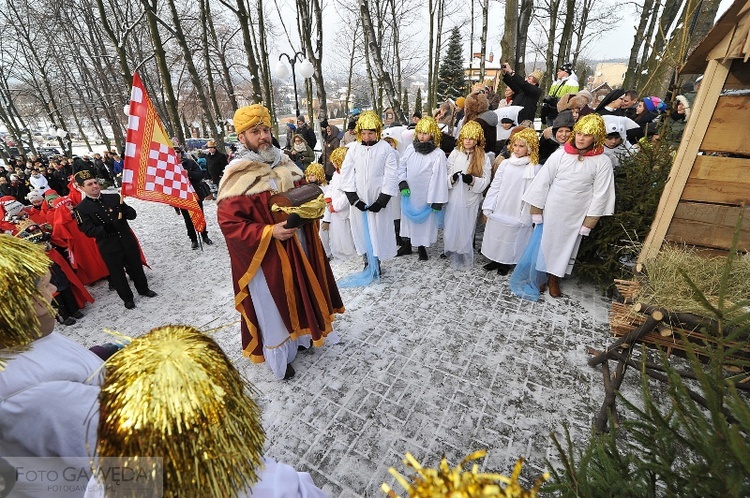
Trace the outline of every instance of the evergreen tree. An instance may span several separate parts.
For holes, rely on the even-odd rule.
[[[452,31],[449,39],[446,53],[441,63],[438,76],[437,93],[438,101],[442,102],[450,98],[454,100],[463,95],[466,84],[466,77],[463,66],[462,47],[462,42],[459,28],[455,26]]]
[[[422,114],[423,110],[421,87],[418,87],[416,93],[415,100],[414,113]]]

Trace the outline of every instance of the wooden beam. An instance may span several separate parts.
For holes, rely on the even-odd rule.
[[[724,250],[728,250],[731,246],[734,232],[738,217],[744,206],[730,206],[690,202],[681,202],[676,210],[665,239],[670,242],[681,243]],[[750,217],[745,217],[743,221],[737,250],[748,251],[750,247]]]
[[[729,71],[730,63],[721,63],[716,60],[711,60],[708,64],[703,80],[697,95],[695,104],[685,128],[682,140],[670,172],[670,176],[665,186],[653,223],[639,255],[638,262],[643,262],[656,256],[660,249],[690,174],[701,144],[711,123],[711,117],[725,83]]]

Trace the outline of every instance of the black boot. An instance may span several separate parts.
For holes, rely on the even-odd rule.
[[[397,252],[397,256],[409,255],[412,254],[412,247],[411,243],[409,239],[404,238],[403,240],[402,238],[403,243]]]
[[[207,233],[208,232],[202,232],[201,235],[203,242],[207,245],[212,245],[213,243],[213,242],[209,237]]]
[[[511,267],[511,265],[498,263],[497,272],[499,274],[503,276],[507,275]]]
[[[396,238],[396,242],[398,246],[402,246],[404,242],[401,236],[400,235],[400,219],[396,219],[395,221],[394,219],[394,225]]]
[[[198,249],[199,247],[198,241],[197,240],[193,240],[191,244],[191,248],[194,250]]]
[[[425,246],[418,246],[418,248],[419,260],[424,261],[428,260],[428,257]]]
[[[490,262],[482,267],[486,270],[489,271],[497,270],[500,266],[500,263],[494,261],[490,261]]]

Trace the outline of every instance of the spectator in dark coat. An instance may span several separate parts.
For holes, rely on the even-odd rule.
[[[636,109],[636,115],[633,120],[641,127],[633,129],[627,131],[627,140],[632,144],[636,144],[642,137],[650,137],[656,133],[656,120],[661,112],[666,111],[666,104],[659,98],[654,96],[645,97],[638,102]]]
[[[308,145],[314,150],[317,143],[317,138],[313,129],[306,123],[303,115],[299,115],[297,118],[297,129],[296,134],[302,135]]]
[[[223,175],[225,169],[229,162],[228,155],[217,150],[216,142],[213,140],[209,140],[206,145],[208,152],[206,159],[206,167],[211,181],[216,185],[218,185]]]
[[[205,173],[195,161],[185,154],[181,148],[175,148],[175,152],[183,168],[187,173],[192,186],[197,195],[199,207],[203,212],[203,201],[204,197],[199,193],[203,190],[199,187],[205,175]],[[183,215],[188,235],[191,241],[191,245],[192,249],[199,249],[196,230],[190,217],[190,212],[186,209],[180,209],[180,213]],[[208,237],[207,228],[201,234],[204,243],[208,245],[213,245],[212,240]]]
[[[541,71],[534,71],[524,79],[513,70],[507,62],[502,65],[503,81],[514,93],[512,103],[515,106],[522,106],[523,108],[518,115],[518,122],[529,120],[533,121],[536,114],[538,102],[543,93],[538,84],[543,75]]]
[[[329,183],[336,170],[335,165],[330,160],[330,156],[333,151],[340,146],[339,129],[334,125],[330,125],[326,120],[321,121],[321,126],[324,142],[323,152],[321,162],[324,166],[326,179]]]

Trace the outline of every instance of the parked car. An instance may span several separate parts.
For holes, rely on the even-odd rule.
[[[208,140],[207,138],[187,138],[186,141],[186,148],[189,150],[201,149],[205,148],[205,146]]]
[[[62,154],[58,148],[47,146],[42,147],[37,147],[36,149],[39,154],[48,158],[56,156],[61,156]]]

